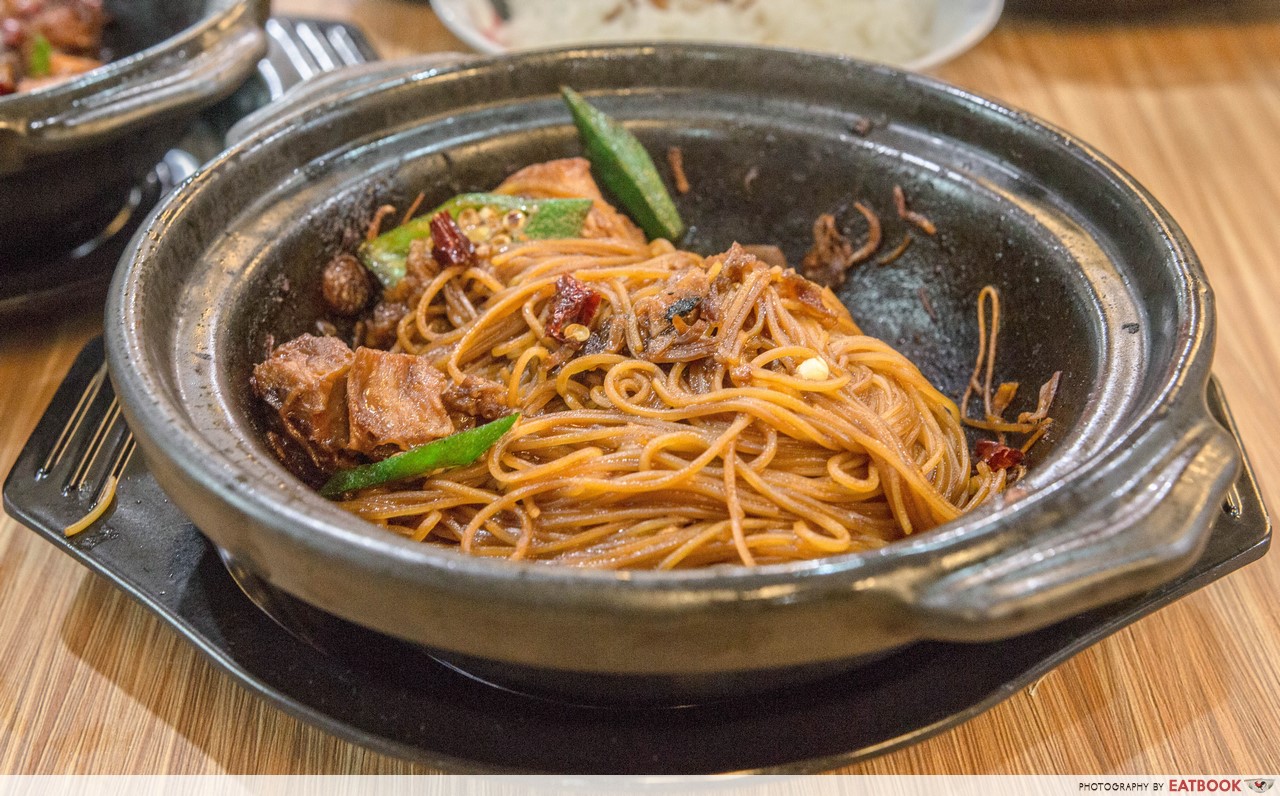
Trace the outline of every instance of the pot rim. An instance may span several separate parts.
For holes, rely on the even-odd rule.
[[[200,434],[180,408],[152,389],[154,374],[141,373],[128,365],[146,361],[146,341],[139,335],[141,306],[134,301],[139,267],[182,216],[184,206],[209,187],[212,177],[231,169],[248,152],[286,135],[296,123],[340,112],[366,96],[446,75],[511,67],[512,62],[561,57],[626,59],[686,49],[732,57],[752,54],[761,48],[733,45],[633,44],[613,46],[562,48],[478,59],[453,67],[413,71],[360,86],[271,123],[212,160],[165,200],[141,229],[116,273],[107,305],[107,341],[112,377],[133,430],[163,448],[167,462],[238,512],[322,556],[340,559],[366,571],[403,574],[406,566],[430,570],[434,582],[461,591],[485,592],[488,584],[573,586],[572,591],[543,590],[539,598],[579,603],[607,593],[614,605],[634,597],[648,606],[655,599],[670,605],[740,601],[745,590],[762,599],[787,598],[804,589],[849,588],[876,576],[942,550],[953,551],[973,547],[1016,519],[1022,521],[1073,484],[1075,478],[1061,478],[980,516],[966,515],[927,533],[902,539],[879,549],[808,561],[747,567],[719,567],[673,571],[603,571],[525,562],[493,561],[380,533],[376,537],[364,531],[375,527],[315,496],[302,503],[260,490],[246,489],[232,475],[247,476],[240,466],[229,462]],[[943,97],[948,103],[980,108],[999,117],[1001,123],[1050,141],[1104,174],[1134,199],[1166,245],[1160,260],[1177,276],[1179,319],[1172,371],[1162,374],[1158,393],[1135,408],[1113,438],[1081,463],[1091,471],[1106,468],[1169,414],[1197,411],[1207,382],[1214,338],[1214,312],[1211,292],[1198,259],[1175,222],[1151,194],[1111,160],[1066,131],[1026,113],[933,78],[849,58],[792,51],[786,56],[842,62],[852,69],[868,69],[902,77],[918,90]],[[784,585],[790,591],[766,591]]]

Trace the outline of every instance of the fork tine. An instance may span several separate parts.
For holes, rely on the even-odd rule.
[[[90,442],[78,464],[72,477],[64,484],[64,488],[74,491],[78,491],[84,488],[100,456],[112,446],[108,442],[116,432],[118,425],[121,421],[119,401],[113,395],[106,413],[97,425]],[[117,447],[121,444],[121,440],[116,440]]]
[[[135,438],[126,431],[125,441],[108,471],[93,494],[92,500],[82,516],[65,527],[64,535],[68,537],[76,536],[94,525],[105,516],[115,499],[120,482],[136,448]]]
[[[328,30],[327,39],[345,65],[357,65],[369,61],[361,51],[359,46],[345,27],[335,26]]]
[[[320,35],[312,24],[305,22],[296,22],[293,27],[297,38],[305,47],[317,64],[321,71],[331,71],[338,68],[340,59],[326,38]]]
[[[46,457],[38,472],[39,477],[46,476],[59,466],[69,447],[89,413],[106,380],[107,370],[104,362],[97,370],[79,399],[73,413],[64,426],[55,444]]]
[[[285,84],[281,76],[272,62],[268,59],[264,59],[259,63],[258,70],[259,74],[263,80],[267,87],[268,95],[272,101],[279,99],[285,92]]]
[[[293,32],[284,22],[277,18],[270,18],[266,24],[266,30],[279,47],[301,78],[305,79],[313,76],[321,71],[318,65],[304,49],[298,46],[298,42]]]
[[[131,433],[127,433],[121,446],[108,472],[108,477],[103,480],[94,496],[94,506],[103,499],[104,492],[109,482],[118,481],[122,477],[130,462],[136,450],[136,441]]]

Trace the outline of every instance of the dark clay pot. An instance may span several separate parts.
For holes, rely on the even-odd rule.
[[[117,272],[107,310],[108,361],[123,409],[157,480],[213,541],[269,584],[341,617],[414,642],[500,682],[588,698],[696,699],[830,672],[922,639],[983,641],[1017,635],[1170,580],[1195,561],[1240,462],[1237,447],[1204,408],[1213,344],[1213,308],[1203,271],[1174,222],[1138,184],[1087,145],[1031,117],[927,78],[839,58],[747,48],[662,46],[563,50],[478,61],[454,68],[414,67],[338,91],[253,135],[213,162],[159,209]],[[480,559],[395,537],[329,504],[280,467],[263,443],[247,378],[267,343],[306,332],[322,313],[318,274],[345,237],[385,201],[405,207],[423,189],[428,205],[463,190],[485,189],[524,164],[580,153],[577,136],[557,93],[569,83],[628,124],[654,153],[680,145],[694,190],[678,202],[694,229],[685,245],[710,254],[737,240],[780,243],[793,263],[805,252],[814,217],[867,198],[889,218],[889,240],[905,233],[890,208],[897,184],[940,228],[937,238],[919,239],[894,266],[856,270],[841,294],[865,329],[899,346],[945,393],[960,396],[976,349],[975,298],[984,284],[998,285],[1006,303],[999,371],[1032,386],[1063,370],[1054,435],[1036,452],[1029,477],[1000,500],[941,529],[872,552],[798,564],[667,573],[590,571]]]

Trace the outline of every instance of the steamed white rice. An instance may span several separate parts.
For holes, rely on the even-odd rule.
[[[928,49],[937,9],[937,0],[668,0],[666,11],[650,0],[508,0],[512,18],[497,34],[512,49],[586,43],[670,39],[748,43],[831,52],[900,65],[922,56]]]

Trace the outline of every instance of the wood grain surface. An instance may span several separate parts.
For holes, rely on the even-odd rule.
[[[1065,22],[1009,15],[981,46],[937,71],[941,77],[1054,121],[1100,147],[1151,189],[1179,220],[1206,263],[1221,309],[1216,373],[1222,378],[1270,504],[1275,507],[1280,476],[1280,425],[1272,414],[1280,383],[1280,194],[1280,2],[1204,2],[1194,10],[1157,18]],[[425,769],[363,750],[295,720],[247,693],[151,615],[7,517],[0,517],[0,773],[413,773]],[[1097,645],[989,713],[939,737],[847,770],[868,773],[1280,773],[1280,555],[1274,554]],[[96,312],[36,323],[7,323],[0,334],[0,474],[7,471],[77,351],[101,327]],[[399,0],[275,0],[276,13],[356,19],[387,57],[460,47],[423,4]]]

